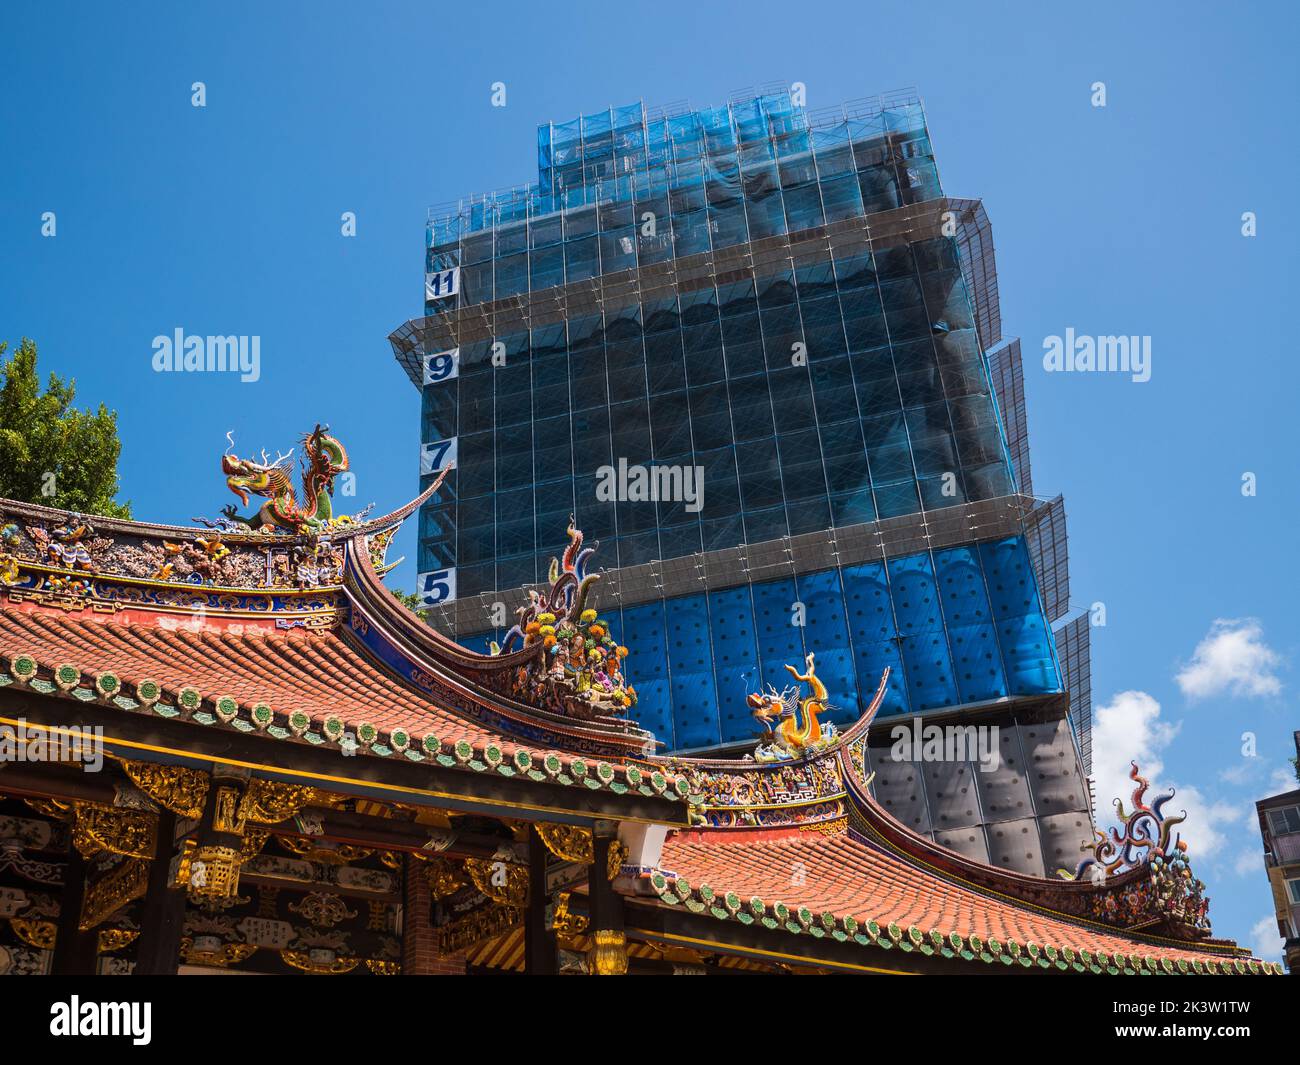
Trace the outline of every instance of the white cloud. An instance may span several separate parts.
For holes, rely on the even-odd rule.
[[[1149,694],[1139,691],[1126,691],[1115,695],[1109,704],[1095,708],[1092,734],[1093,752],[1092,762],[1099,812],[1103,817],[1112,810],[1113,798],[1122,797],[1127,807],[1134,785],[1129,778],[1130,760],[1137,761],[1144,776],[1151,778],[1161,774],[1164,765],[1156,754],[1170,743],[1179,731],[1179,725],[1161,721],[1161,705]]]
[[[1255,618],[1216,619],[1207,634],[1196,647],[1191,661],[1178,672],[1175,679],[1183,693],[1190,699],[1200,699],[1228,693],[1233,695],[1257,697],[1278,695],[1283,687],[1275,671],[1281,662],[1281,657],[1264,643],[1262,626]]]
[[[1237,876],[1244,877],[1254,874],[1261,876],[1265,874],[1266,867],[1264,863],[1262,850],[1245,849],[1238,854],[1234,862],[1234,871]]]
[[[1251,929],[1251,948],[1254,956],[1264,960],[1281,961],[1283,940],[1278,931],[1278,924],[1275,916],[1269,915],[1256,922]]]
[[[1220,780],[1233,785],[1242,786],[1257,780],[1263,771],[1263,761],[1258,758],[1244,758],[1236,765],[1223,770],[1218,775]]]
[[[1195,786],[1177,785],[1162,778],[1164,766],[1161,753],[1179,732],[1180,725],[1162,720],[1160,704],[1146,692],[1126,691],[1115,695],[1110,703],[1095,709],[1093,732],[1093,769],[1099,826],[1117,825],[1113,801],[1121,797],[1127,810],[1135,784],[1129,777],[1130,761],[1138,762],[1140,774],[1152,782],[1144,800],[1149,804],[1159,792],[1175,787],[1176,795],[1164,809],[1165,815],[1187,812],[1187,819],[1174,830],[1187,842],[1192,859],[1211,856],[1242,833],[1227,828],[1250,820],[1251,808],[1207,799]]]
[[[1266,868],[1263,857],[1264,853],[1263,842],[1258,819],[1253,810],[1248,812],[1247,823],[1242,833],[1248,842],[1246,847],[1239,852],[1234,862],[1234,871],[1237,876],[1258,876],[1265,875]]]
[[[1283,793],[1295,790],[1300,786],[1294,770],[1291,766],[1284,766],[1274,770],[1270,778],[1271,782],[1277,793]]]

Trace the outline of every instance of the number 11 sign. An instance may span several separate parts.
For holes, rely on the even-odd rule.
[[[425,288],[425,297],[426,301],[438,300],[456,295],[459,291],[460,267],[454,267],[443,271],[426,273]]]

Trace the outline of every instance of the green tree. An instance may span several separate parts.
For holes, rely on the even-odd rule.
[[[24,337],[17,349],[6,359],[7,343],[0,341],[0,496],[90,514],[130,518],[130,504],[118,504],[114,498],[119,489],[117,466],[121,448],[115,413],[101,404],[96,412],[74,407],[75,379],[66,381],[51,372],[44,394],[39,386],[36,343]]]
[[[421,607],[421,601],[418,595],[396,588],[391,588],[390,590],[396,599],[405,607],[415,613],[423,619],[427,621],[427,617]]]

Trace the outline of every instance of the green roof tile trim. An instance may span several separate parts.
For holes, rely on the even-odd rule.
[[[416,762],[430,758],[445,766],[457,766],[481,772],[491,769],[504,776],[526,774],[529,779],[626,794],[630,787],[647,796],[659,795],[671,801],[683,801],[688,788],[684,777],[627,765],[617,765],[602,761],[593,763],[577,755],[567,762],[557,753],[536,754],[520,747],[507,756],[503,747],[492,740],[480,749],[463,740],[456,744],[452,756],[444,753],[441,738],[429,733],[416,741],[406,729],[398,728],[384,736],[371,722],[357,722],[353,740],[348,737],[347,723],[334,714],[324,720],[319,734],[312,731],[311,717],[300,709],[279,716],[268,703],[258,701],[243,705],[230,694],[205,694],[196,687],[188,684],[170,693],[154,678],[143,678],[130,685],[109,670],[96,675],[93,688],[81,685],[83,673],[74,662],[49,667],[53,682],[40,679],[41,662],[34,654],[18,653],[7,656],[11,677],[42,694],[66,693],[85,701],[99,700],[129,712],[140,710],[171,719],[182,715],[206,727],[229,727],[244,733],[256,731],[276,740],[292,738],[317,745],[327,742],[337,743],[348,754],[366,753],[383,758],[399,753]],[[203,709],[206,701],[212,712]]]
[[[1095,973],[1203,974],[1216,972],[1277,975],[1283,972],[1281,964],[1229,958],[1222,961],[1180,958],[1176,959],[1102,954],[1095,956],[1085,949],[1053,945],[1041,946],[1033,941],[1000,940],[935,928],[923,933],[914,925],[904,929],[892,921],[884,928],[874,919],[862,925],[852,916],[840,916],[828,911],[814,917],[806,907],[799,907],[793,921],[791,909],[783,902],[767,903],[756,895],[743,904],[735,892],[725,892],[722,906],[715,905],[719,892],[705,883],[694,889],[686,879],[656,869],[649,877],[650,886],[663,903],[750,925],[756,921],[773,930],[780,929],[796,935],[807,931],[863,946],[896,949],[984,963]]]
[[[79,667],[69,663],[57,665],[53,672],[54,683],[61,690],[67,692],[79,685],[81,677],[81,671]]]
[[[114,674],[110,672],[101,672],[95,679],[95,689],[102,699],[108,699],[114,696],[120,691],[121,685],[120,679]]]
[[[36,658],[32,655],[25,653],[20,653],[13,656],[10,660],[10,670],[15,678],[21,683],[25,684],[30,682],[37,675],[38,667]]]

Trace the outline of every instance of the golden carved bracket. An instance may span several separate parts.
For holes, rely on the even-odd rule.
[[[116,913],[131,901],[143,896],[147,888],[149,865],[147,861],[136,858],[127,858],[99,880],[87,886],[83,901],[78,927],[82,932],[91,930]]]
[[[523,906],[528,901],[528,872],[526,867],[482,859],[466,858],[463,866],[474,885],[482,894],[498,904],[517,907]]]
[[[619,840],[614,840],[610,844],[607,854],[607,878],[613,880],[617,875],[630,854],[629,848]]]
[[[15,917],[10,919],[9,923],[16,936],[24,943],[37,949],[46,950],[53,949],[57,936],[57,922]]]
[[[206,799],[209,785],[208,775],[201,771],[182,767],[149,762],[122,759],[121,764],[125,772],[135,785],[155,802],[181,817],[195,819],[201,817]]]
[[[424,860],[423,865],[426,878],[433,898],[439,900],[449,897],[463,886],[464,880],[455,864],[447,859],[439,857],[431,857]]]
[[[554,929],[558,936],[571,937],[584,934],[589,926],[589,919],[585,916],[573,913],[569,910],[570,892],[562,892],[557,896],[553,920]]]
[[[136,940],[140,934],[139,930],[122,928],[106,928],[99,931],[97,939],[97,954],[109,953],[122,949]]]
[[[594,842],[592,830],[583,827],[539,822],[536,826],[539,837],[550,853],[563,861],[590,865],[594,860]],[[615,840],[609,844],[606,878],[613,880],[630,852],[621,841]]]
[[[539,822],[535,826],[541,840],[551,854],[562,861],[589,864],[594,861],[594,844],[591,830],[583,827]]]
[[[317,790],[311,786],[287,784],[268,780],[256,779],[250,781],[240,804],[240,812],[244,819],[262,824],[277,824],[297,814],[304,808],[315,803],[318,797]]]
[[[74,811],[73,843],[82,856],[88,858],[104,851],[132,858],[152,859],[156,849],[157,818],[153,813],[125,808],[117,808],[88,803],[75,803]]]

